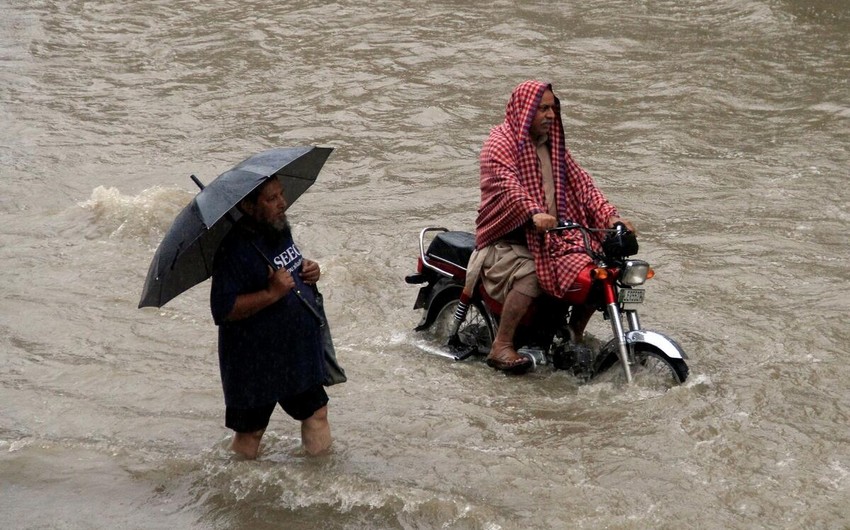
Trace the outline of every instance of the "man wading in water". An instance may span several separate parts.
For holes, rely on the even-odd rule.
[[[244,215],[223,241],[215,256],[211,292],[211,311],[219,330],[219,360],[226,407],[225,425],[234,431],[232,450],[250,459],[257,458],[261,439],[277,404],[291,417],[301,422],[302,443],[309,454],[316,455],[327,452],[331,444],[327,404],[329,399],[322,385],[326,375],[322,337],[319,322],[292,290],[299,290],[308,303],[316,304],[313,286],[321,277],[318,263],[303,258],[293,239],[285,212],[288,206],[279,180],[272,176],[239,203]],[[269,261],[280,267],[276,272],[268,265]]]

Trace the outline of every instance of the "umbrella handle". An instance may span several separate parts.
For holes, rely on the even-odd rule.
[[[297,289],[293,291],[295,294],[308,310],[317,320],[320,327],[324,327],[325,323],[323,317],[319,313],[317,309],[305,299],[301,291]]]
[[[320,327],[324,327],[325,324],[324,319],[317,309],[308,301],[304,297],[300,290],[294,288],[293,292],[296,296],[304,305],[313,316],[318,320]],[[277,268],[274,264],[257,246],[253,241],[251,245],[263,259],[273,270],[277,270]]]

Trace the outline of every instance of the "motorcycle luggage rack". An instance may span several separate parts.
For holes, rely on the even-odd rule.
[[[452,231],[442,227],[429,227],[422,230],[419,237],[420,257],[423,266],[441,275],[452,278],[465,275],[469,257],[474,249],[474,235],[468,232]],[[425,235],[430,232],[439,232],[431,242],[426,253],[425,246]],[[436,266],[431,262],[437,262],[447,265],[447,271]]]

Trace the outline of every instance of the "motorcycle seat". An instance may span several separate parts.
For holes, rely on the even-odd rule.
[[[428,248],[427,255],[459,266],[465,269],[475,246],[475,237],[472,233],[460,231],[449,231],[442,232],[435,236]]]

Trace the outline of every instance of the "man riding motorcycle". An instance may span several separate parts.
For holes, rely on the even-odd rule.
[[[517,353],[513,342],[517,327],[535,299],[544,292],[557,298],[584,299],[590,290],[593,262],[586,252],[583,238],[574,234],[547,235],[545,231],[556,227],[559,219],[568,219],[590,227],[612,227],[619,222],[634,232],[631,222],[620,218],[616,208],[610,204],[589,175],[574,160],[566,147],[559,100],[555,97],[551,84],[538,81],[525,81],[515,88],[507,105],[504,122],[492,129],[480,155],[480,175],[481,201],[476,222],[475,251],[470,259],[464,292],[469,297],[480,280],[488,295],[502,304],[501,319],[486,363],[498,370],[521,374],[533,365],[530,359]],[[572,341],[580,342],[589,319],[594,312],[594,307],[575,307],[569,323]],[[591,240],[591,245],[598,248],[600,240]]]

